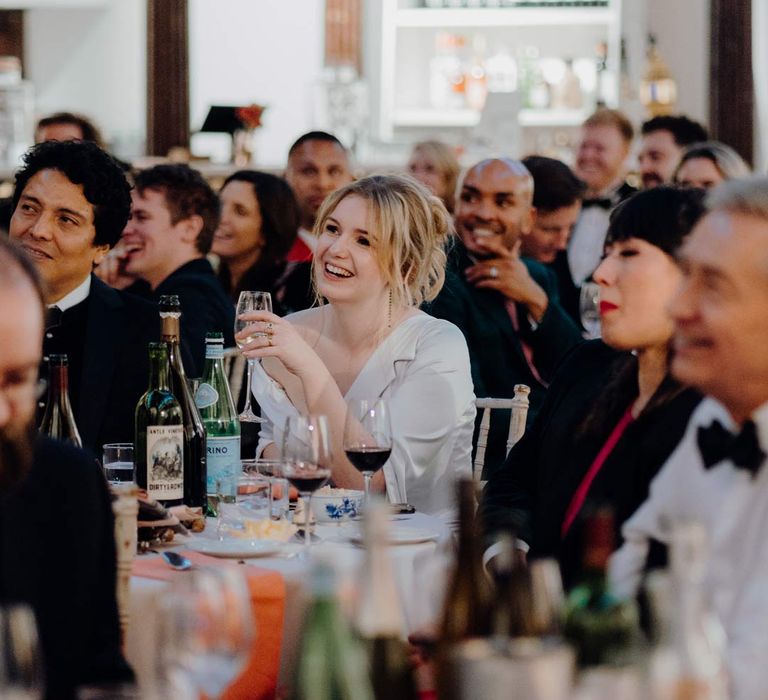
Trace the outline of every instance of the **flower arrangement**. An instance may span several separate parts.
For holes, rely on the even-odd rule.
[[[243,125],[243,128],[251,130],[262,126],[262,116],[267,106],[256,104],[255,103],[244,107],[237,108],[236,115]]]

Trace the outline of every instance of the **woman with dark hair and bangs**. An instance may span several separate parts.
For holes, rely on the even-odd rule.
[[[236,302],[241,291],[248,290],[268,291],[272,293],[274,305],[282,313],[307,308],[312,302],[309,271],[298,271],[287,264],[285,259],[296,237],[300,221],[300,211],[293,192],[285,180],[272,174],[250,170],[242,170],[234,173],[226,179],[219,194],[221,209],[220,222],[213,239],[212,252],[220,258],[219,278],[230,297]]]
[[[551,385],[543,408],[532,426],[485,488],[482,509],[488,532],[510,529],[530,545],[529,557],[552,556],[558,558],[567,587],[579,579],[583,516],[595,507],[610,506],[615,514],[618,547],[621,525],[647,497],[650,482],[681,439],[691,413],[701,398],[694,390],[680,386],[668,372],[674,323],[666,311],[683,277],[675,255],[704,212],[703,191],[660,187],[636,194],[617,207],[612,214],[604,256],[593,277],[600,286],[602,339],[578,345],[564,360]]]

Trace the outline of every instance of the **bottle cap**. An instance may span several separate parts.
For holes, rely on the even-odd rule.
[[[68,366],[68,358],[67,354],[50,354],[48,358],[49,364],[51,366]]]
[[[218,331],[211,331],[206,333],[206,337],[205,340],[206,344],[219,344],[223,345],[224,342],[223,333]]]

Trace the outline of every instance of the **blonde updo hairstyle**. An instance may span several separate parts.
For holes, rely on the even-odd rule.
[[[445,277],[446,255],[445,250],[446,244],[453,231],[452,221],[442,201],[421,184],[409,176],[395,175],[374,175],[355,181],[335,191],[326,198],[318,213],[313,233],[318,238],[326,226],[326,221],[343,199],[350,196],[360,197],[368,205],[368,230],[370,244],[377,258],[380,270],[391,291],[393,306],[418,306],[435,298],[443,285]],[[315,282],[317,270],[313,268],[313,284],[319,301]],[[314,258],[313,267],[321,264],[318,258]]]
[[[457,184],[461,168],[454,149],[442,142],[435,140],[426,140],[414,144],[409,161],[418,153],[433,162],[444,183],[445,193],[441,199],[450,213],[452,214],[457,190]]]

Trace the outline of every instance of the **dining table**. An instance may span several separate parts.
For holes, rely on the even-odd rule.
[[[254,601],[261,609],[261,639],[257,622],[256,641],[258,664],[247,667],[243,675],[257,671],[272,676],[251,685],[250,691],[236,689],[249,687],[244,678],[224,695],[226,699],[281,696],[289,686],[299,650],[303,624],[312,598],[310,574],[313,560],[320,558],[332,565],[336,573],[338,598],[342,609],[354,619],[356,592],[366,554],[362,539],[361,520],[336,523],[317,523],[309,553],[297,537],[259,549],[253,556],[240,556],[239,548],[222,547],[224,556],[200,556],[197,552],[215,550],[222,539],[215,519],[209,518],[205,530],[200,534],[176,537],[165,549],[185,553],[194,551],[192,572],[200,566],[240,566],[249,579],[262,584]],[[401,602],[404,622],[403,637],[435,623],[441,610],[449,566],[452,559],[452,530],[444,520],[426,513],[390,515],[390,548],[392,567]],[[126,657],[134,670],[143,696],[150,698],[155,694],[161,638],[158,628],[161,604],[173,578],[189,574],[185,571],[172,571],[156,551],[135,557],[130,586],[128,617],[124,643]],[[272,663],[275,669],[264,668]]]

